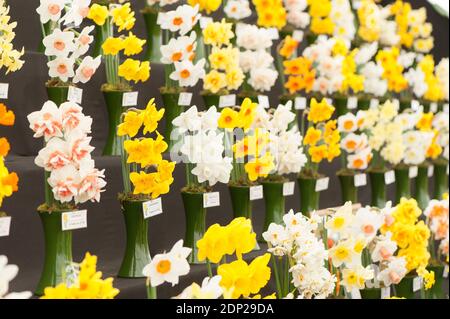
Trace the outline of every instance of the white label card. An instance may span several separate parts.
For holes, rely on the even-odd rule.
[[[290,196],[294,194],[295,182],[287,182],[283,184],[283,196]]]
[[[263,198],[263,186],[261,185],[256,185],[258,186],[254,186],[250,187],[250,199],[251,201],[261,199]]]
[[[434,173],[434,166],[432,165],[431,164],[428,168],[428,169],[427,173],[428,177],[432,177]]]
[[[416,292],[420,290],[422,286],[423,282],[423,281],[422,277],[415,277],[413,280],[413,292]]]
[[[143,203],[143,211],[144,219],[146,219],[163,213],[162,204],[161,198],[155,198],[157,199],[150,200]]]
[[[411,166],[409,169],[409,178],[416,178],[418,174],[418,167],[416,166]]]
[[[70,101],[78,104],[82,104],[82,99],[83,91],[81,88],[73,87],[75,86],[70,86],[68,90],[68,98],[67,96],[68,101]]]
[[[11,218],[10,216],[5,216],[7,217],[0,217],[0,237],[4,237],[9,236],[10,232]]]
[[[438,110],[438,104],[435,102],[434,102],[430,104],[430,110],[432,113],[436,113]]]
[[[299,42],[302,42],[303,41],[304,33],[302,30],[295,30],[294,32],[293,30],[292,38]]]
[[[269,99],[267,95],[258,95],[258,101],[259,105],[266,109],[270,107]]]
[[[383,287],[385,288],[381,288],[381,299],[389,299],[391,297],[390,292],[390,287]]]
[[[138,92],[127,92],[123,94],[122,106],[126,107],[130,107],[137,106],[138,96]]]
[[[370,108],[374,108],[378,107],[379,104],[379,100],[377,99],[371,99],[370,102]]]
[[[361,295],[360,290],[355,288],[355,290],[354,288],[351,292],[351,298],[354,299],[362,299]]]
[[[220,108],[229,107],[234,107],[236,104],[236,95],[232,94],[230,95],[228,95],[220,96],[219,101],[219,106]]]
[[[201,29],[205,29],[209,23],[213,22],[213,19],[210,17],[201,17],[200,20],[200,25]]]
[[[367,185],[367,175],[363,173],[362,174],[358,174],[354,176],[354,185],[355,187],[359,187]]]
[[[391,170],[391,171],[386,172],[384,178],[385,176],[385,184],[388,185],[389,185],[395,182],[395,172]]]
[[[181,106],[190,106],[192,98],[192,93],[188,92],[183,92],[179,94],[178,105]]]
[[[0,83],[0,99],[8,99],[9,84],[7,83]]]
[[[220,193],[218,192],[211,192],[207,193],[204,193],[203,196],[203,207],[206,208],[211,207],[215,207],[220,206]]]
[[[302,110],[306,109],[306,104],[307,102],[305,97],[296,97],[295,100],[295,104],[294,106],[296,110]]]
[[[443,278],[448,278],[449,272],[449,267],[447,264],[444,269],[443,276]]]
[[[87,210],[79,210],[81,211],[66,212],[62,213],[62,230],[64,231],[69,230],[73,230],[78,229],[87,228]]]
[[[411,103],[411,109],[415,111],[418,111],[420,107],[420,103],[416,100],[412,100]]]
[[[357,105],[358,101],[356,97],[349,97],[347,101],[347,108],[351,110],[352,109],[356,109],[357,107]]]
[[[328,189],[329,183],[329,177],[325,177],[325,178],[318,179],[316,182],[315,189],[316,192],[320,192]]]

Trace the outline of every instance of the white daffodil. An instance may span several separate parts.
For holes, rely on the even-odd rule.
[[[63,57],[67,57],[74,51],[76,47],[74,41],[75,36],[73,32],[67,31],[62,31],[59,29],[55,29],[51,34],[47,36],[43,39],[43,43],[45,47],[45,55],[50,56]]]
[[[19,270],[18,266],[14,265],[8,264],[8,260],[6,256],[0,254],[0,299],[29,299],[32,295],[32,293],[27,291],[18,293],[8,293],[9,287],[9,283],[16,277]]]
[[[89,81],[95,73],[101,63],[101,56],[99,56],[95,59],[89,56],[86,56],[82,61],[78,67],[75,73],[73,80],[74,83],[79,83],[77,82],[85,83]]]
[[[175,67],[175,71],[171,73],[169,77],[173,80],[179,82],[180,87],[191,87],[196,85],[199,80],[204,78],[205,74],[204,66],[205,64],[205,59],[202,59],[194,65],[190,60],[186,60],[179,62],[174,63]]]
[[[357,117],[352,113],[348,113],[344,115],[343,115],[338,118],[338,130],[341,132],[351,133],[356,131],[358,127],[357,122],[358,124]]]
[[[65,25],[73,24],[74,26],[79,27],[83,20],[87,16],[89,12],[89,8],[91,1],[92,0],[72,0],[69,8],[66,12],[66,13],[61,20]]]
[[[180,134],[182,134],[188,131],[189,132],[194,132],[200,130],[202,126],[202,123],[200,115],[198,111],[197,106],[194,105],[184,112],[183,112],[177,117],[172,121],[172,124],[178,128]]]
[[[55,59],[48,62],[47,65],[49,68],[49,76],[53,78],[58,78],[62,81],[64,82],[68,82],[70,78],[74,77],[75,74],[74,69],[75,60],[71,58],[63,57],[56,57]]]
[[[46,171],[50,171],[61,168],[71,163],[71,157],[69,147],[66,141],[60,138],[55,137],[49,140],[45,147],[39,151],[38,155],[35,159],[35,164],[40,167],[44,168]]]
[[[71,164],[52,171],[47,181],[52,188],[53,194],[55,199],[63,203],[72,201],[74,197],[78,195],[79,171]]]
[[[246,18],[250,16],[252,12],[251,11],[250,7],[249,2],[248,0],[230,0],[232,1],[227,1],[224,10],[225,13],[229,18],[237,20],[241,20]]]
[[[32,137],[38,138],[44,136],[47,142],[51,137],[63,137],[62,126],[63,128],[62,119],[62,114],[60,110],[53,101],[47,101],[43,106],[41,110],[33,112],[27,116],[27,118],[30,124],[30,128],[36,133]]]
[[[77,58],[85,54],[86,54],[89,49],[90,44],[94,41],[94,36],[90,34],[94,29],[96,27],[92,26],[90,26],[83,28],[83,29],[75,40],[76,49],[73,55],[76,59]]]
[[[204,278],[201,286],[195,283],[192,284],[185,289],[184,289],[182,293],[174,298],[179,299],[216,299],[220,298],[223,294],[223,288],[220,286],[221,276],[218,275],[211,278],[209,277]]]
[[[406,261],[405,257],[394,257],[388,263],[386,268],[383,269],[378,273],[377,278],[380,282],[384,282],[383,283],[386,288],[392,284],[398,284],[403,278],[407,274]]]
[[[61,16],[61,14],[68,0],[40,0],[40,4],[36,11],[39,14],[41,23],[45,24],[49,21],[53,21],[55,22],[59,20]]]

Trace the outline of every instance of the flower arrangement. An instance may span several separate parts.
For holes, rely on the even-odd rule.
[[[83,260],[80,264],[73,264],[71,265],[73,273],[71,275],[67,283],[61,283],[54,287],[47,287],[41,299],[112,299],[119,294],[119,290],[113,287],[113,278],[102,279],[102,273],[97,270],[97,256],[93,255],[87,252]]]
[[[400,93],[408,88],[408,82],[403,73],[404,68],[399,62],[399,58],[400,52],[397,47],[393,47],[389,49],[384,49],[379,51],[376,56],[376,61],[382,65],[383,71],[382,78],[386,80],[388,85],[388,90],[392,93]]]
[[[14,30],[17,24],[16,22],[10,22],[9,7],[4,0],[0,0],[0,46],[2,49],[0,55],[0,69],[5,68],[7,74],[11,72],[15,72],[21,69],[24,63],[21,59],[24,53],[24,49],[20,50],[14,49],[12,42],[14,40],[15,36]]]
[[[227,18],[235,22],[245,19],[251,16],[252,12],[250,8],[250,5],[249,0],[229,0],[231,1],[227,1],[224,7],[224,12]]]
[[[240,48],[239,63],[242,70],[246,76],[243,85],[241,94],[245,97],[250,97],[254,98],[260,92],[270,91],[275,84],[278,74],[273,65],[274,60],[271,54],[267,51],[273,46],[273,39],[267,29],[256,27],[258,26],[247,24],[238,24],[235,31],[236,37],[236,45]]]
[[[296,297],[300,299],[323,299],[332,294],[335,286],[336,277],[330,273],[326,266],[328,258],[328,253],[321,238],[318,238],[316,232],[319,225],[320,216],[315,215],[310,218],[305,217],[300,213],[294,214],[292,210],[283,216],[283,225],[272,223],[263,235],[268,244],[268,250],[272,255],[272,260],[277,289],[278,298],[292,298]],[[292,291],[292,285],[296,288]]]
[[[207,52],[209,62],[207,66],[207,73],[204,78],[203,90],[203,94],[216,94],[221,93],[226,94],[232,90],[238,90],[244,79],[244,74],[239,65],[239,50],[231,45],[230,40],[234,38],[234,34],[232,30],[232,23],[227,23],[224,19],[220,22],[212,22],[207,25],[203,31],[203,40],[206,46],[205,52]]]
[[[89,81],[95,73],[101,62],[100,56],[94,58],[88,55],[86,55],[94,38],[91,33],[95,27],[91,26],[84,27],[81,31],[77,30],[88,15],[89,11],[90,0],[75,0],[71,1],[49,0],[41,0],[40,5],[36,10],[40,17],[40,21],[42,25],[43,43],[45,50],[45,54],[48,58],[49,77],[51,78],[47,83],[47,87],[62,87],[67,86],[71,83],[85,83]]]
[[[283,5],[283,0],[272,0],[268,1],[264,0],[252,0],[255,7],[258,18],[257,21],[257,25],[263,27],[267,28],[274,27],[280,30],[286,25],[286,17],[287,15],[286,10]]]
[[[2,289],[0,292],[0,299],[27,299],[32,296],[31,292],[26,291],[18,293],[10,292],[9,294],[8,291],[9,284],[17,275],[19,269],[17,265],[8,264],[8,259],[5,255],[0,255],[0,286]]]
[[[146,40],[139,39],[131,31],[135,24],[136,18],[129,2],[124,4],[105,6],[97,4],[92,5],[90,9],[87,17],[103,29],[104,39],[102,46],[102,54],[104,58],[107,82],[102,88],[103,91],[127,91],[132,90],[128,82],[133,81],[136,83],[148,81],[150,74],[150,61],[144,61],[142,62],[131,57],[142,52]],[[116,27],[118,33],[129,31],[128,35],[116,35],[114,28]],[[120,55],[121,51],[126,58],[123,62]]]
[[[9,171],[5,164],[5,158],[8,154],[10,149],[10,145],[6,137],[1,137],[0,140],[0,208],[2,205],[4,199],[11,196],[14,192],[18,191],[18,185],[19,179],[17,173]],[[0,102],[0,125],[7,126],[13,126],[15,121],[15,115],[12,110],[8,110],[6,105]]]
[[[163,159],[162,153],[166,150],[168,146],[156,129],[164,113],[164,109],[157,110],[152,98],[148,103],[146,109],[142,110],[133,108],[128,109],[122,116],[123,120],[118,127],[118,135],[123,137],[122,168],[124,183],[124,190],[123,199],[139,199],[143,198],[154,199],[163,194],[167,194],[173,181],[172,174],[175,167],[175,162],[170,162]],[[156,132],[156,138],[146,137],[145,135],[153,133]],[[136,137],[142,128],[142,137]]]
[[[95,149],[90,145],[91,137],[87,136],[91,132],[92,118],[82,113],[82,107],[73,102],[66,102],[58,106],[51,101],[46,101],[41,110],[33,112],[27,117],[35,138],[44,137],[45,145],[40,151],[35,160],[36,165],[45,169],[47,177],[45,182],[46,196],[45,205],[39,208],[44,211],[71,208],[75,205],[90,201],[99,201],[101,193],[106,184],[104,180],[104,170],[95,169],[95,163],[90,154]]]

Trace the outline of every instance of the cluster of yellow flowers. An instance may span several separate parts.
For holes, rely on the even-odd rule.
[[[9,6],[6,6],[5,0],[0,0],[0,71],[4,66],[6,69],[6,74],[17,71],[21,69],[24,63],[24,61],[20,59],[24,53],[24,48],[20,51],[14,49],[12,42],[15,37],[14,27],[15,28],[17,24],[16,22],[10,22],[9,10]]]
[[[252,294],[257,294],[266,285],[269,280],[271,275],[271,271],[268,265],[270,258],[270,253],[256,258],[249,264],[242,259],[242,255],[253,250],[256,244],[256,235],[252,230],[251,220],[243,217],[238,217],[226,226],[222,226],[215,224],[208,228],[202,239],[197,242],[198,252],[198,258],[201,262],[206,259],[210,262],[215,263],[220,263],[226,255],[231,255],[236,254],[237,260],[230,263],[224,263],[219,265],[216,273],[222,277],[220,284],[226,291],[230,292],[230,297],[235,298],[244,297],[248,297]]]
[[[5,166],[4,157],[6,157],[9,152],[10,148],[10,144],[6,138],[2,137],[0,140],[0,208],[2,204],[5,197],[9,197],[18,190],[18,183],[19,179],[17,174],[14,172],[10,173],[7,167]],[[9,126],[14,125],[15,119],[15,115],[11,110],[7,110],[7,107],[2,103],[0,103],[0,125]]]
[[[359,23],[358,35],[366,42],[372,42],[376,41],[380,38],[381,26],[378,22],[377,15],[379,14],[379,10],[377,4],[372,0],[362,0],[358,9],[357,12]]]
[[[290,36],[288,36],[284,39],[279,51],[280,56],[286,59],[283,63],[284,70],[284,74],[288,76],[288,80],[284,85],[289,91],[292,94],[303,90],[309,93],[314,85],[316,73],[312,61],[305,57],[293,57],[299,44],[299,42]]]
[[[113,287],[113,278],[102,279],[102,273],[97,271],[97,256],[90,255],[90,253],[86,253],[85,257],[79,266],[80,268],[79,273],[74,283],[69,286],[65,283],[61,283],[55,287],[47,287],[44,291],[44,295],[40,298],[45,299],[112,299],[119,294],[119,290]]]
[[[280,30],[286,25],[287,21],[287,13],[283,5],[283,0],[251,0],[255,6],[258,18],[257,23],[260,26],[268,28],[270,27],[274,27]]]
[[[324,99],[319,104],[314,97],[311,101],[310,109],[308,115],[308,120],[310,124],[303,140],[303,143],[306,147],[312,163],[320,163],[323,159],[327,159],[330,162],[341,154],[340,145],[340,134],[337,128],[337,124],[336,120],[330,120],[335,108]]]
[[[134,27],[136,19],[134,18],[135,13],[131,10],[130,3],[126,3],[117,7],[112,8],[110,13],[107,7],[97,4],[93,4],[90,9],[88,14],[88,18],[94,21],[97,25],[102,26],[111,22],[117,27],[119,32],[126,30],[129,31]],[[112,30],[108,30],[108,36],[102,45],[103,54],[107,56],[109,55],[116,56],[122,51],[128,57],[141,53],[147,40],[140,39],[131,32],[126,36],[122,36],[114,37]],[[146,61],[142,62],[138,60],[127,58],[120,66],[113,63],[106,64],[106,68],[111,72],[116,73],[121,77],[128,81],[140,82],[138,81],[146,82],[150,76],[150,62]]]
[[[210,12],[215,12],[221,6],[222,2],[222,0],[187,0],[188,4],[194,7],[198,5],[200,11],[204,11],[208,14],[212,13]]]
[[[158,111],[154,103],[154,99],[151,99],[148,104],[145,110],[129,109],[124,115],[122,123],[118,127],[118,136],[126,136],[132,138],[136,136],[143,126],[143,135],[156,131],[157,138],[144,138],[126,139],[124,142],[124,150],[128,153],[127,164],[134,163],[140,165],[141,171],[137,173],[137,169],[131,172],[129,177],[134,187],[133,194],[138,194],[151,195],[152,198],[156,198],[162,194],[168,193],[173,180],[172,174],[176,164],[163,159],[162,154],[168,147],[162,136],[155,130],[164,113],[164,108]],[[152,172],[147,172],[152,168],[157,171]]]
[[[430,231],[426,224],[422,220],[418,221],[422,213],[415,199],[410,199],[402,198],[400,202],[395,208],[391,215],[393,220],[389,225],[385,224],[382,228],[382,232],[385,233],[388,231],[392,233],[392,240],[396,242],[399,248],[398,255],[400,257],[404,257],[407,262],[406,267],[409,272],[420,269],[422,271],[428,264],[430,258],[430,254],[428,251],[428,241],[430,237]]]
[[[311,17],[310,30],[312,33],[317,35],[324,34],[332,35],[334,31],[335,26],[330,16],[331,11],[332,7],[331,0],[307,0],[309,7],[309,13]]]
[[[341,85],[340,92],[346,94],[351,89],[354,93],[358,93],[364,89],[364,76],[357,74],[357,66],[355,61],[355,57],[359,50],[356,48],[350,51],[345,44],[343,39],[337,39],[335,44],[332,50],[334,56],[340,55],[344,57],[341,71],[343,76],[343,80]]]
[[[383,70],[382,78],[388,81],[388,89],[394,92],[399,93],[404,90],[408,87],[408,82],[403,75],[404,68],[398,61],[399,53],[399,49],[396,47],[391,47],[393,48],[381,50],[377,53],[376,58],[377,62],[381,63]]]
[[[427,113],[423,113],[416,125],[417,129],[421,131],[428,132],[433,132],[434,134],[432,141],[428,148],[426,152],[426,157],[428,158],[435,159],[442,153],[443,149],[439,142],[439,131],[433,127],[434,114],[431,112]]]
[[[244,78],[244,74],[242,70],[239,66],[239,50],[231,45],[230,41],[234,36],[231,23],[226,23],[224,19],[220,22],[213,22],[207,25],[203,32],[205,44],[210,44],[212,48],[209,58],[209,64],[210,70],[206,75],[204,79],[204,89],[209,91],[214,94],[224,89],[231,90],[237,90],[243,82]]]
[[[432,55],[427,55],[419,62],[418,67],[421,69],[425,76],[425,82],[427,86],[427,90],[424,95],[424,98],[430,101],[438,101],[444,99],[444,93],[441,85],[438,78],[435,74],[435,64],[434,59]]]
[[[391,6],[391,14],[395,15],[395,19],[397,26],[397,32],[400,38],[400,44],[409,49],[413,47],[416,51],[424,53],[428,52],[434,47],[434,40],[431,35],[432,29],[432,23],[426,23],[426,9],[422,7],[422,8],[415,10],[412,9],[410,3],[398,0]]]
[[[241,128],[247,131],[251,126],[255,119],[256,111],[258,104],[253,102],[250,98],[245,98],[240,107],[239,112],[233,109],[228,107],[222,109],[218,122],[218,126],[223,129],[232,130],[236,128]]]

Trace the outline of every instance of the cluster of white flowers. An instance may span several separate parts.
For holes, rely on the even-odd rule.
[[[309,14],[306,10],[308,5],[308,0],[283,0],[284,6],[287,12],[286,18],[288,23],[292,25],[296,28],[302,29],[306,29],[309,24],[311,19]]]
[[[292,111],[292,102],[290,101],[284,105],[281,104],[273,111],[268,112],[260,106],[257,107],[253,128],[258,129],[262,129],[269,134],[269,142],[264,151],[268,151],[274,156],[275,164],[275,168],[274,173],[281,175],[300,172],[301,168],[306,164],[307,159],[302,146],[302,137],[295,124],[289,129],[290,124],[294,124],[296,120],[296,115]]]
[[[341,87],[343,79],[342,70],[342,66],[344,57],[342,55],[332,56],[332,50],[336,40],[333,38],[328,38],[320,35],[315,44],[310,46],[304,50],[303,56],[311,60],[318,74],[313,86],[313,91],[319,92],[325,96],[331,95],[339,90]]]
[[[32,296],[31,292],[26,291],[18,293],[8,293],[9,287],[9,283],[16,277],[19,270],[18,266],[14,265],[8,264],[8,260],[6,256],[0,254],[0,299],[27,299]]]
[[[143,275],[147,277],[149,285],[153,287],[156,287],[166,282],[171,283],[173,287],[178,283],[180,277],[188,274],[190,270],[190,267],[187,259],[192,250],[191,248],[183,247],[183,240],[179,240],[172,248],[169,252],[155,255],[149,264],[144,267],[143,271]]]
[[[313,298],[325,298],[333,292],[336,280],[335,276],[331,274],[325,266],[325,262],[328,258],[328,254],[323,243],[315,234],[320,217],[316,216],[309,219],[300,213],[295,214],[292,210],[283,216],[284,225],[270,224],[268,230],[263,233],[263,237],[269,245],[269,252],[278,257],[285,256],[295,263],[289,270],[292,275],[292,282],[297,289],[300,298],[310,299]]]
[[[179,135],[188,132],[183,136],[183,140],[181,144],[180,151],[186,158],[186,162],[196,164],[191,173],[198,177],[198,183],[208,182],[211,187],[218,182],[225,183],[229,182],[232,166],[232,158],[224,155],[225,150],[224,143],[224,132],[219,133],[218,126],[218,121],[220,114],[215,107],[211,107],[205,112],[198,112],[197,107],[193,106],[173,120],[173,124],[178,130]]]
[[[372,151],[368,143],[368,138],[366,134],[360,131],[360,126],[364,121],[364,112],[358,112],[356,116],[350,112],[344,115],[343,115],[338,118],[338,129],[342,136],[341,143],[341,149],[345,151],[347,155],[347,169],[366,170],[372,157]]]
[[[373,151],[379,152],[383,159],[394,165],[400,164],[404,156],[405,148],[403,141],[403,133],[402,123],[397,118],[399,105],[388,100],[383,104],[365,111],[359,111],[358,118],[362,120],[360,127],[367,135],[369,139],[369,145]]]
[[[379,43],[383,46],[395,46],[400,42],[400,37],[397,32],[397,24],[395,20],[392,20],[391,5],[385,6],[378,6],[380,14],[379,16],[380,20],[379,22],[380,28],[380,34]]]
[[[363,207],[353,212],[352,206],[352,202],[347,202],[328,219],[325,226],[328,232],[328,238],[333,241],[333,246],[329,251],[333,266],[342,268],[342,276],[341,283],[349,293],[355,290],[380,286],[381,281],[386,287],[393,283],[397,284],[407,274],[406,265],[406,260],[402,257],[394,257],[397,246],[394,242],[390,240],[390,232],[383,236],[379,234],[379,230],[385,223],[386,216],[390,216],[391,210],[390,202],[381,212],[370,207]]]
[[[41,0],[40,5],[36,10],[40,16],[41,23],[44,24],[50,21],[59,25],[50,34],[44,37],[43,42],[45,49],[45,54],[51,59],[47,64],[49,68],[49,76],[53,78],[59,78],[61,81],[66,82],[73,78],[74,83],[87,83],[95,73],[101,62],[101,56],[94,58],[90,56],[81,57],[87,53],[94,38],[90,33],[94,30],[94,26],[89,26],[82,29],[80,33],[74,29],[79,27],[88,13],[91,0]],[[67,27],[61,31],[61,24]],[[75,65],[79,66],[75,71]]]
[[[351,42],[354,38],[356,33],[355,18],[349,0],[331,0],[331,10],[330,17],[334,24],[334,33],[333,33],[335,37],[343,38]]]
[[[173,38],[166,44],[161,46],[160,49],[162,56],[161,62],[165,64],[173,64],[175,69],[169,76],[171,80],[178,81],[179,87],[192,87],[196,85],[199,80],[204,78],[205,74],[204,66],[206,61],[202,58],[194,64],[196,44],[196,33],[192,30],[199,20],[201,15],[199,13],[199,6],[192,7],[188,5],[180,5],[175,10],[159,13],[157,22],[163,30],[168,30],[174,33],[179,33],[179,37]]]
[[[442,155],[448,162],[449,158],[449,117],[447,113],[443,112],[439,112],[434,116],[433,121],[433,128],[437,130],[438,132],[438,138],[437,142],[443,149]]]
[[[267,29],[259,28],[255,25],[243,24],[238,24],[236,27],[236,45],[240,48],[239,61],[240,66],[244,73],[250,74],[248,82],[254,90],[262,92],[266,91],[270,91],[275,84],[278,74],[273,65],[274,60],[272,56],[267,50],[271,48],[273,39]]]
[[[431,144],[433,140],[434,133],[430,131],[422,131],[416,128],[417,123],[424,113],[420,112],[414,112],[406,111],[396,117],[396,122],[401,123],[403,137],[404,151],[404,155],[403,162],[408,165],[418,165],[424,162],[426,158],[427,151]]]
[[[449,99],[449,59],[447,58],[443,58],[436,67],[435,72],[436,70],[436,75],[440,84],[442,90],[443,90],[444,94],[444,98],[448,103]]]
[[[431,231],[433,235],[434,240],[440,241],[439,250],[442,254],[448,258],[449,254],[449,199],[437,200],[435,199],[430,201],[427,207],[424,211],[424,214],[427,218],[428,223]]]
[[[95,163],[90,154],[95,149],[89,144],[92,138],[87,135],[91,132],[92,118],[83,114],[80,106],[73,102],[65,102],[59,107],[51,101],[47,101],[40,111],[31,112],[27,117],[35,138],[44,137],[46,142],[45,146],[39,153],[35,160],[36,165],[51,173],[47,181],[52,188],[55,199],[62,202],[68,202],[83,203],[90,200],[98,202],[106,184],[104,177],[104,170],[95,169]]]
[[[386,80],[382,78],[384,70],[380,63],[371,61],[361,66],[360,74],[364,76],[364,89],[365,93],[371,94],[377,97],[380,97],[385,95],[388,89],[388,84]]]
[[[224,6],[224,11],[227,17],[236,20],[241,20],[251,16],[252,12],[250,8],[250,5],[248,0],[229,0],[231,1],[227,1],[225,7]]]

